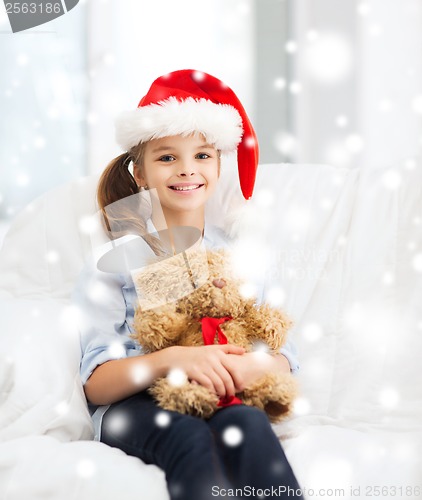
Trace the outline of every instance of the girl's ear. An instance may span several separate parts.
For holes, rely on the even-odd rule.
[[[138,187],[142,187],[146,185],[145,179],[144,178],[141,172],[141,167],[135,164],[133,164],[133,176],[138,186]]]

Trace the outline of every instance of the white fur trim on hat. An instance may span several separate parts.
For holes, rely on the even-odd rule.
[[[242,120],[240,114],[233,106],[225,104],[216,104],[209,100],[189,97],[181,102],[173,96],[166,100],[121,113],[116,120],[116,139],[119,145],[126,151],[141,142],[145,142],[154,139],[177,135],[182,135],[186,136],[196,132],[204,135],[208,143],[213,145],[219,150],[226,152],[235,151],[243,136]]]

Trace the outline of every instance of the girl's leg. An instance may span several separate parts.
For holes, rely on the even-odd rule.
[[[167,412],[158,407],[146,391],[112,405],[104,415],[101,432],[101,441],[111,446],[119,448],[130,455],[138,457],[148,464],[155,464],[164,470],[171,499],[186,500],[208,500],[212,498],[212,487],[230,488],[222,467],[211,429],[204,420],[174,412]]]
[[[213,429],[221,460],[225,464],[227,477],[235,488],[245,488],[272,491],[274,496],[281,498],[303,498],[298,483],[277,437],[274,433],[267,416],[264,412],[256,408],[243,405],[235,405],[221,409],[208,420],[209,427]],[[241,440],[234,439],[241,436]]]

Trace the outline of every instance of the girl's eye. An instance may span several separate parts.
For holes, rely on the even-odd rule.
[[[159,160],[165,162],[170,162],[174,160],[175,160],[174,156],[170,155],[165,155],[161,157],[160,156]]]
[[[196,155],[196,158],[201,159],[205,159],[210,158],[210,155],[209,155],[205,153],[200,153]]]

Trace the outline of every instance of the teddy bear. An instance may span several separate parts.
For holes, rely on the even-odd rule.
[[[228,343],[241,346],[248,352],[264,348],[269,353],[276,353],[285,342],[287,331],[292,321],[280,310],[265,304],[257,305],[255,298],[242,296],[242,280],[235,276],[229,254],[224,250],[194,250],[183,252],[145,267],[133,275],[139,301],[135,311],[133,336],[142,347],[144,353],[152,352],[172,346],[200,346],[218,343]],[[296,393],[296,384],[291,373],[267,374],[235,396],[234,401],[221,398],[204,387],[185,379],[174,383],[167,377],[156,379],[148,390],[163,409],[209,418],[221,407],[238,403],[258,407],[266,412],[271,422],[278,422],[290,413]]]

